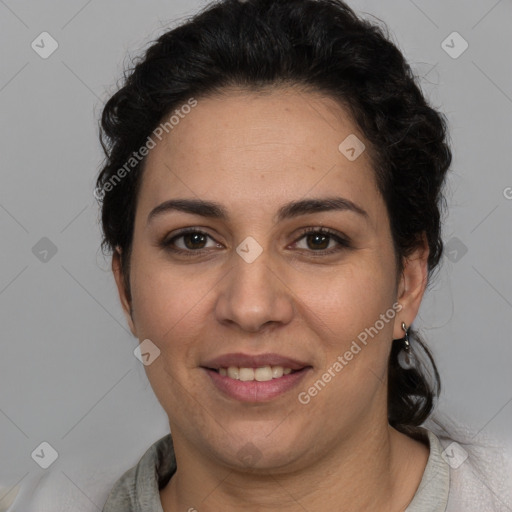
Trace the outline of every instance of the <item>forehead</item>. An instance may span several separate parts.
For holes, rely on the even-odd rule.
[[[348,114],[336,101],[321,95],[289,89],[278,89],[261,93],[231,90],[206,98],[198,98],[196,107],[175,113],[174,124],[150,152],[146,161],[139,197],[139,207],[145,214],[156,204],[174,197],[191,197],[227,202],[235,208],[264,207],[273,208],[275,202],[283,203],[293,197],[341,194],[356,202],[378,196],[370,155],[365,149],[356,159],[347,158],[346,150],[354,146],[358,154],[362,147],[364,136]]]

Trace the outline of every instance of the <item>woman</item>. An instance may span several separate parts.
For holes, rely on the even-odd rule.
[[[135,467],[125,473],[112,490],[103,511],[327,510],[436,512],[461,510],[472,503],[462,484],[471,472],[469,461],[455,470],[447,457],[464,458],[459,444],[446,457],[439,437],[423,425],[432,412],[439,389],[439,377],[431,355],[412,328],[428,282],[442,255],[441,226],[442,187],[451,161],[444,118],[427,104],[402,55],[379,28],[357,17],[349,7],[337,0],[224,0],[210,6],[188,22],[160,37],[126,78],[125,84],[108,102],[102,115],[102,139],[107,158],[95,191],[102,204],[104,247],[113,251],[112,267],[128,324],[140,343],[140,356],[153,389],[168,416],[171,433],[154,444]],[[481,485],[479,510],[500,510]]]

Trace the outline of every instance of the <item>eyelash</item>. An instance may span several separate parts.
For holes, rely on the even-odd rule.
[[[299,238],[293,243],[295,244],[306,236],[319,234],[328,236],[335,240],[339,244],[336,248],[328,250],[321,250],[317,251],[313,250],[307,250],[316,256],[327,256],[352,247],[349,240],[345,238],[336,232],[326,228],[309,228],[311,227],[302,229]],[[186,228],[173,236],[172,238],[162,241],[160,245],[163,249],[170,251],[176,254],[183,254],[190,257],[208,252],[209,249],[187,250],[173,247],[174,242],[178,239],[189,234],[199,234],[207,237],[213,240],[213,239],[209,234],[194,228]]]

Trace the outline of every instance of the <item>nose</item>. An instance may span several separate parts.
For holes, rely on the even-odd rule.
[[[244,331],[257,332],[272,324],[288,324],[294,315],[293,294],[284,277],[272,264],[267,252],[263,252],[255,261],[248,263],[236,253],[233,254],[233,267],[218,284],[218,296],[215,309],[217,320],[221,323],[232,326],[234,324]]]

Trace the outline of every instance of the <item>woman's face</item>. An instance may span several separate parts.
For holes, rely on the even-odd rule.
[[[267,470],[297,468],[333,453],[349,437],[370,435],[373,428],[387,426],[387,361],[392,339],[402,337],[401,322],[411,323],[416,314],[423,289],[413,277],[425,278],[425,266],[410,267],[410,281],[398,278],[387,209],[378,190],[369,156],[354,137],[364,142],[364,136],[338,104],[321,96],[281,88],[265,94],[233,92],[201,100],[149,153],[137,202],[130,275],[133,311],[129,326],[140,341],[149,339],[161,352],[145,369],[153,389],[167,413],[175,441],[231,468],[250,465]],[[249,368],[271,367],[254,373],[246,369],[238,371],[242,381],[223,375],[226,366]],[[171,200],[194,201],[193,208],[156,208]],[[125,311],[130,311],[115,257],[114,269]],[[281,367],[298,370],[279,378]],[[319,209],[307,204],[311,201],[329,202]],[[217,209],[199,206],[201,202],[216,203]],[[303,234],[325,228],[330,234]],[[184,228],[197,233],[182,235]]]

